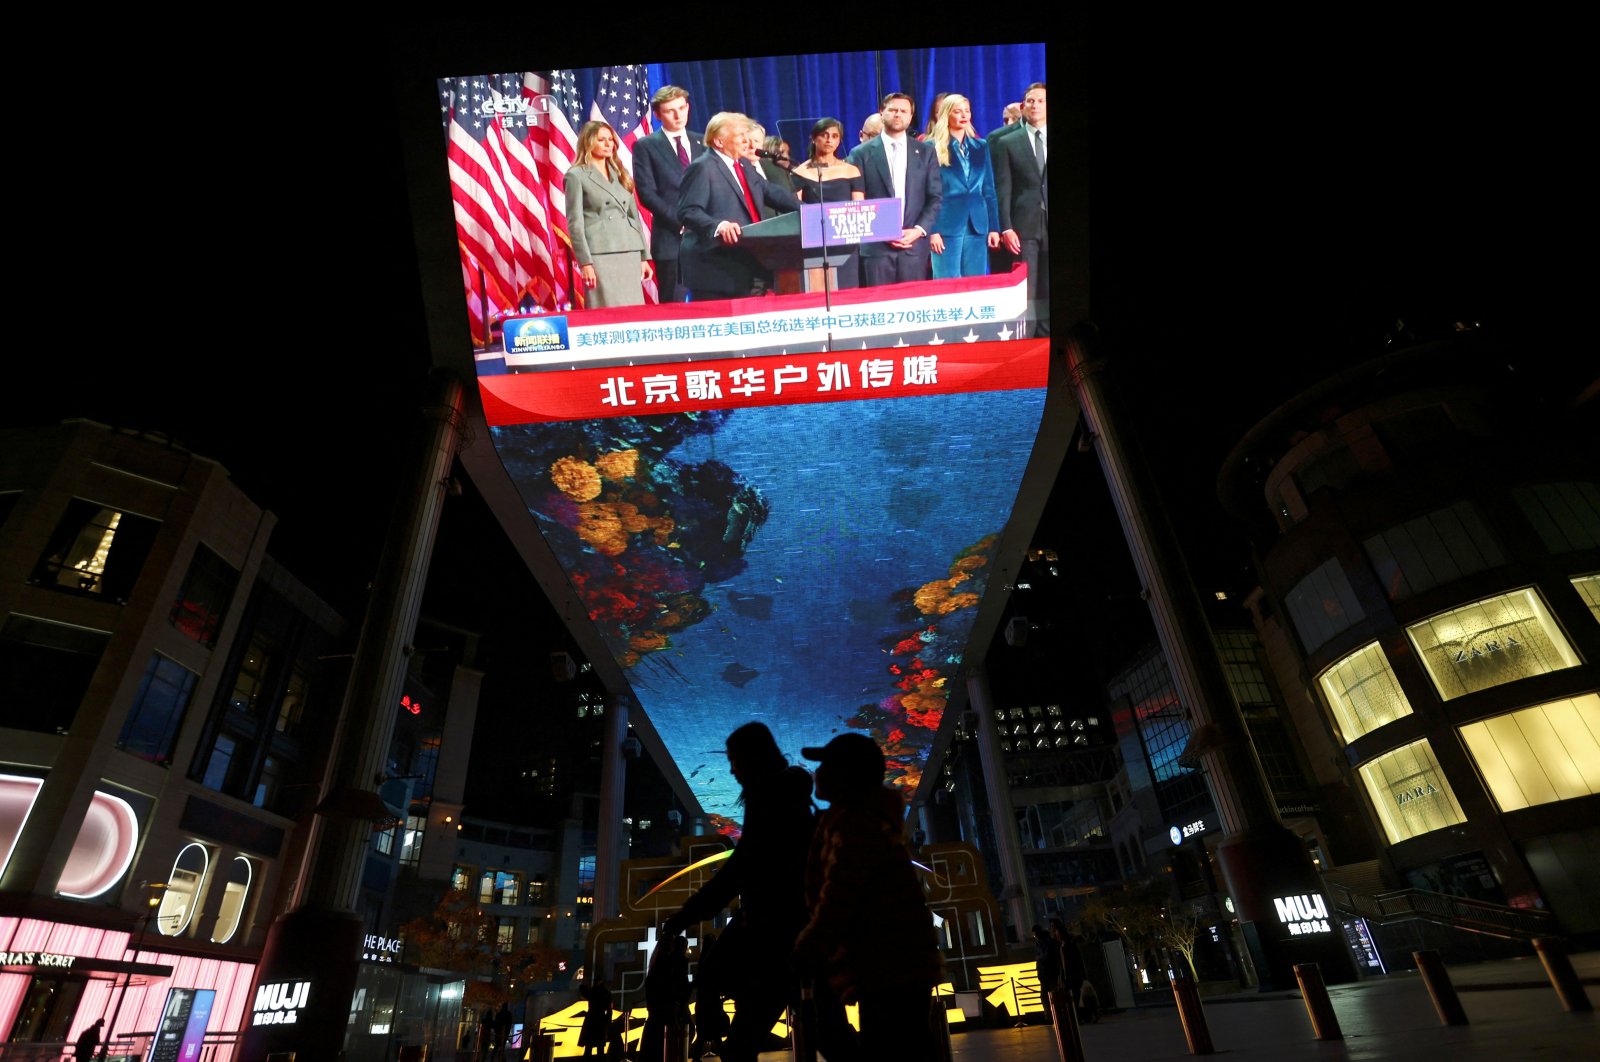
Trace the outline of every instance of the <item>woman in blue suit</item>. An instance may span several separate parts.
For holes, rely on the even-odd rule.
[[[988,273],[988,250],[1000,246],[998,206],[988,144],[972,128],[970,101],[955,93],[946,95],[939,105],[928,140],[933,143],[941,168],[943,195],[934,231],[929,237],[934,279],[964,276],[980,276]]]

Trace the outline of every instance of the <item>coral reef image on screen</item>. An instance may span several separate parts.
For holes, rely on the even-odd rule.
[[[885,749],[893,784],[915,788],[947,705],[989,575],[994,546],[1009,517],[1040,425],[1046,391],[1040,387],[811,404],[781,405],[493,427],[496,449],[672,757],[719,829],[737,831],[738,789],[722,749],[728,733],[750,719],[766,722],[793,763],[801,750],[849,729],[869,734]]]

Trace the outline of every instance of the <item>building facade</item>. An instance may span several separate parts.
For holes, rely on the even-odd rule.
[[[1550,911],[1563,932],[1592,940],[1600,931],[1600,572],[1600,487],[1591,395],[1541,386],[1482,336],[1468,335],[1412,347],[1346,371],[1280,408],[1237,446],[1219,484],[1224,502],[1258,528],[1260,589],[1249,599],[1255,621],[1329,813],[1331,857],[1340,865],[1370,859],[1384,889],[1413,888],[1477,901]]]
[[[0,954],[0,1042],[69,1043],[97,1019],[122,1050],[143,1050],[134,1030],[222,1042],[218,1059],[252,1007],[248,992],[267,925],[289,899],[337,718],[343,677],[328,661],[345,628],[338,615],[266,554],[275,520],[232,485],[223,467],[160,438],[78,420],[55,428],[6,431],[0,441]]]

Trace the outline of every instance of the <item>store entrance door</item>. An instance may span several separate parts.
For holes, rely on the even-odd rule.
[[[27,989],[8,1038],[10,1043],[65,1043],[88,979],[70,976],[34,976]]]

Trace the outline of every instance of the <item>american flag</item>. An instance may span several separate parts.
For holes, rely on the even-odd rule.
[[[564,203],[565,175],[576,153],[576,129],[584,112],[574,70],[550,70],[441,79],[438,83],[466,301],[474,344],[487,347],[495,320],[510,313],[566,308],[575,300]],[[643,66],[601,70],[590,112],[611,122],[627,145],[622,160],[631,173],[631,144],[649,131],[647,78]]]

